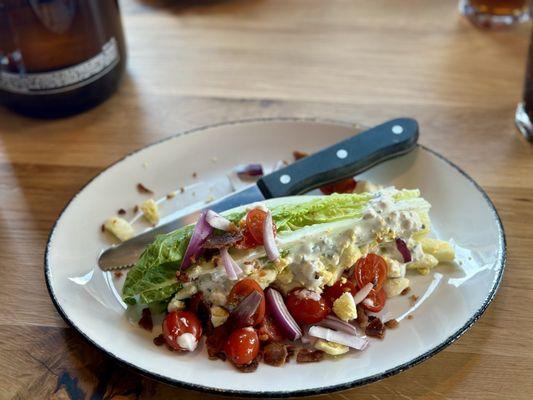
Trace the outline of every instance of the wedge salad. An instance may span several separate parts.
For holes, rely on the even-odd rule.
[[[281,366],[295,353],[297,362],[314,362],[326,357],[363,350],[369,345],[369,336],[383,338],[385,329],[396,327],[396,320],[381,321],[378,314],[385,306],[388,298],[406,293],[410,287],[409,272],[426,274],[440,262],[454,261],[454,250],[450,243],[427,237],[430,230],[429,203],[421,197],[419,190],[400,190],[390,187],[371,192],[298,197],[271,200],[219,214],[209,210],[202,212],[196,223],[157,238],[143,253],[134,267],[128,272],[122,292],[123,300],[129,305],[141,304],[147,310],[164,313],[163,332],[154,342],[175,351],[188,352],[196,351],[204,335],[208,356],[229,361],[240,370],[247,372],[255,370],[260,359],[269,365]]]

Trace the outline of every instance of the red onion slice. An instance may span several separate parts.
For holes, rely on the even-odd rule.
[[[227,321],[234,328],[249,326],[252,318],[260,304],[264,296],[255,290],[242,300],[239,304],[230,314]]]
[[[272,288],[268,288],[266,291],[266,295],[267,305],[272,316],[279,326],[284,332],[287,338],[294,341],[302,336],[302,331],[288,310],[285,304],[282,296],[279,292]]]
[[[233,259],[229,253],[227,248],[221,248],[220,253],[221,259],[227,274],[230,280],[238,280],[238,274],[242,273],[243,271]]]
[[[239,178],[244,179],[262,176],[263,174],[263,168],[261,164],[256,163],[253,163],[245,165],[240,165],[236,167],[235,166],[235,171],[239,177]]]
[[[328,328],[354,335],[358,333],[356,327],[344,321],[343,321],[336,317],[329,314],[326,318],[320,321],[319,325]]]
[[[355,335],[337,331],[319,326],[312,326],[309,330],[309,335],[317,338],[340,344],[359,350],[364,350],[368,344],[368,339],[361,337]]]
[[[236,229],[236,226],[230,221],[224,217],[217,213],[211,210],[207,210],[206,217],[206,221],[211,227],[225,231],[232,231]]]
[[[194,229],[181,264],[180,269],[181,270],[188,268],[191,264],[191,258],[195,258],[199,256],[203,250],[202,246],[204,242],[207,238],[213,231],[213,227],[207,223],[206,218],[206,213],[204,210],[200,215]]]
[[[401,254],[405,263],[412,261],[412,256],[410,251],[406,243],[403,239],[399,238],[398,237],[395,241],[397,249]]]
[[[356,305],[362,302],[368,295],[373,288],[373,283],[369,282],[354,295],[354,301]]]
[[[263,226],[263,241],[265,250],[268,257],[270,261],[275,261],[279,259],[280,255],[275,239],[273,227],[272,215],[269,210],[265,219]]]

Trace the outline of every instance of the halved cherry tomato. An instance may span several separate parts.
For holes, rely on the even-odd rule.
[[[361,288],[368,283],[373,283],[375,290],[379,291],[382,287],[387,275],[387,263],[381,256],[371,253],[358,259],[355,265],[354,275],[359,288]]]
[[[248,231],[254,239],[256,243],[262,245],[263,243],[263,228],[264,222],[268,214],[264,211],[259,209],[253,209],[248,212],[246,219],[246,227]]]
[[[350,281],[346,279],[342,279],[338,281],[333,285],[325,288],[324,292],[324,296],[330,308],[336,300],[345,292],[349,292],[353,295],[355,295],[357,291],[355,284]]]
[[[285,339],[283,333],[278,326],[274,321],[271,316],[267,315],[266,314],[265,318],[257,330],[260,341],[264,342],[268,342],[270,341],[275,342],[279,342]]]
[[[239,241],[236,245],[236,248],[241,249],[248,249],[256,247],[259,245],[254,238],[247,227],[245,226],[242,231],[243,237],[243,239]]]
[[[246,321],[248,325],[254,326],[258,325],[264,320],[266,307],[266,303],[264,293],[262,289],[258,283],[253,279],[249,278],[245,278],[235,284],[231,290],[228,299],[228,305],[232,308],[236,307],[239,303],[251,293],[255,290],[262,295],[262,300],[253,316],[250,321]]]
[[[321,192],[327,195],[334,193],[352,193],[355,188],[357,183],[355,179],[351,178],[348,178],[343,180],[326,185],[320,187]]]
[[[290,313],[298,324],[300,325],[317,323],[326,317],[330,312],[330,308],[323,297],[319,294],[303,288],[298,288],[290,292],[287,296],[286,305]]]
[[[377,312],[381,311],[384,307],[386,302],[386,298],[387,298],[385,290],[383,288],[378,291],[372,289],[365,300],[363,301],[362,305],[368,310],[372,312]],[[367,298],[369,299],[371,304],[368,304]]]
[[[192,312],[186,311],[175,311],[168,314],[165,318],[162,325],[163,331],[163,335],[167,344],[173,349],[184,351],[188,349],[182,348],[179,344],[179,340],[180,336],[186,333],[192,334],[198,342],[202,334],[202,328],[200,320]]]
[[[225,352],[229,359],[236,365],[246,365],[252,362],[257,356],[259,352],[259,339],[257,333],[252,327],[246,327],[235,330],[231,333],[225,345]]]

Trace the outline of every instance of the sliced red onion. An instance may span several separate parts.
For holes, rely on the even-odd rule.
[[[288,310],[284,302],[282,295],[276,290],[272,288],[268,288],[266,291],[266,295],[267,305],[272,316],[282,330],[289,339],[294,341],[302,336],[302,331]]]
[[[211,210],[207,210],[206,217],[206,221],[211,227],[225,231],[232,231],[236,229],[235,225],[230,221],[224,217],[217,213]]]
[[[246,297],[242,300],[239,304],[230,314],[227,321],[235,328],[238,327],[250,326],[250,320],[257,310],[263,298],[263,297],[258,291],[254,290]]]
[[[412,261],[412,256],[410,251],[406,243],[403,239],[399,238],[398,237],[395,241],[397,249],[401,254],[405,263]]]
[[[319,325],[325,327],[350,334],[357,334],[357,331],[356,327],[344,321],[343,321],[336,317],[329,314],[326,318],[320,321]]]
[[[356,305],[362,302],[368,295],[373,288],[373,283],[369,282],[354,295],[354,301]]]
[[[243,272],[239,266],[233,259],[229,253],[227,248],[221,248],[220,251],[221,259],[227,274],[230,280],[237,280],[238,278],[237,276]]]
[[[317,338],[340,344],[359,350],[364,350],[368,344],[368,340],[364,338],[355,335],[337,331],[319,326],[312,326],[309,330],[309,335]]]
[[[191,264],[191,258],[195,258],[199,256],[203,250],[202,246],[204,242],[207,238],[213,231],[213,227],[207,223],[206,218],[206,213],[204,210],[200,215],[197,222],[195,226],[180,267],[181,270],[188,268]]]
[[[268,257],[270,261],[275,261],[279,259],[280,255],[275,239],[273,227],[272,215],[269,210],[265,219],[263,226],[263,241],[265,250]]]
[[[235,171],[237,174],[241,179],[245,179],[254,177],[258,177],[263,175],[263,169],[261,164],[256,163],[253,163],[245,165],[240,165],[235,168]]]

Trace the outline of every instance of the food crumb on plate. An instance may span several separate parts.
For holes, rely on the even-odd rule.
[[[192,175],[193,178],[197,178],[198,175],[197,172],[193,172]]]
[[[120,209],[119,209],[117,213],[119,214],[117,215],[124,215],[126,214],[126,210],[122,208]]]
[[[120,271],[115,271],[114,274],[115,278],[119,278],[123,276],[123,273]]]
[[[415,295],[412,295],[408,298],[414,303],[416,303],[419,297]]]
[[[404,288],[400,294],[401,295],[403,296],[408,294],[409,293],[411,289],[410,287],[406,287],[405,290]]]
[[[392,320],[389,320],[384,323],[387,328],[390,329],[394,329],[399,326],[399,322],[395,319],[390,319]]]
[[[141,183],[138,183],[137,185],[137,189],[139,193],[146,194],[153,194],[154,192]]]
[[[413,315],[409,314],[407,317],[407,319],[412,320],[413,319]]]
[[[175,191],[168,193],[166,196],[166,198],[170,200],[171,199],[175,197],[176,195],[176,191]]]
[[[310,154],[308,153],[303,151],[295,150],[293,152],[293,156],[295,160],[299,160],[299,159],[307,157]]]

